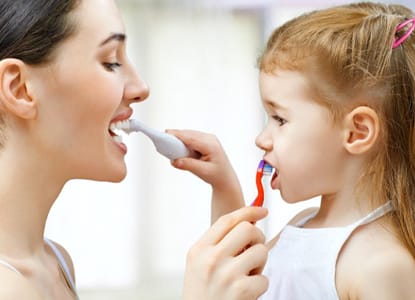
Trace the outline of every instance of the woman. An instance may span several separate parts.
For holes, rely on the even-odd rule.
[[[46,0],[42,1],[26,0],[2,0],[0,4],[0,164],[4,175],[0,183],[0,281],[0,299],[77,299],[72,262],[68,254],[61,245],[44,238],[45,223],[51,207],[67,181],[74,178],[116,182],[122,181],[126,174],[126,167],[124,159],[127,149],[109,129],[112,123],[129,118],[132,113],[131,104],[145,100],[148,96],[148,87],[138,75],[126,55],[126,33],[114,0]],[[246,208],[221,218],[190,251],[183,295],[187,299],[195,299],[194,295],[204,295],[205,299],[243,299],[241,291],[253,299],[262,292],[256,287],[252,289],[246,280],[252,278],[238,267],[249,264],[249,257],[242,255],[224,254],[223,249],[230,246],[245,249],[250,245],[263,243],[263,234],[251,224],[264,217],[267,211],[253,208]],[[237,278],[242,278],[249,285],[243,290],[227,281],[242,282]],[[263,259],[255,264],[255,268],[262,268],[266,255],[262,255]],[[246,235],[242,242],[238,237],[242,230]],[[206,254],[213,254],[207,261]],[[257,274],[251,279],[258,280]],[[231,234],[237,230],[239,234]]]

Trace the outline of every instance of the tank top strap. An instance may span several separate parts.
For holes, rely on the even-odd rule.
[[[80,299],[79,298],[77,294],[74,280],[71,274],[70,268],[69,267],[62,253],[61,252],[53,242],[48,239],[44,238],[45,242],[47,243],[54,253],[58,260],[59,265],[62,271],[66,281],[71,290],[73,291],[76,296],[76,299]]]
[[[297,227],[301,228],[302,227],[310,220],[316,216],[318,212],[318,210],[315,211],[305,216],[298,221],[294,223],[294,226]]]
[[[394,209],[391,201],[389,200],[384,204],[373,211],[361,219],[353,223],[346,227],[355,228],[367,224],[383,216]],[[315,217],[318,212],[316,211],[307,215],[295,223],[294,227],[303,227],[308,221],[314,217]]]
[[[13,271],[18,274],[22,275],[22,273],[15,267],[13,265],[2,259],[0,259],[0,265],[1,265]]]
[[[350,225],[351,227],[356,228],[363,225],[367,224],[387,214],[388,212],[393,211],[393,205],[391,201],[389,200],[384,204],[373,211],[361,219]]]

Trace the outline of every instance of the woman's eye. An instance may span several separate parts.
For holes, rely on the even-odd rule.
[[[282,126],[287,122],[286,120],[282,118],[277,115],[275,115],[271,117],[278,122],[280,126]]]
[[[110,71],[113,71],[118,68],[122,66],[120,63],[116,62],[112,63],[108,62],[104,63],[103,62],[104,67]]]

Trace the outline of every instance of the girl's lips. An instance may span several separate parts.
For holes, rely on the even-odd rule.
[[[271,179],[270,184],[272,189],[278,189],[279,187],[278,172],[275,168],[274,171],[274,172]]]

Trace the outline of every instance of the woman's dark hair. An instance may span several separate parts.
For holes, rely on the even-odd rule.
[[[75,25],[70,21],[69,14],[81,0],[0,0],[0,60],[8,58],[14,58],[19,59],[25,63],[31,65],[38,65],[51,61],[54,50],[58,44],[71,35],[75,30]],[[7,138],[4,130],[5,122],[2,114],[0,112],[0,148],[2,148]]]
[[[0,60],[7,58],[14,58],[19,59],[28,64],[34,65],[44,63],[50,60],[52,54],[57,45],[71,34],[74,30],[74,25],[69,20],[68,13],[73,10],[80,0],[0,0]]]

